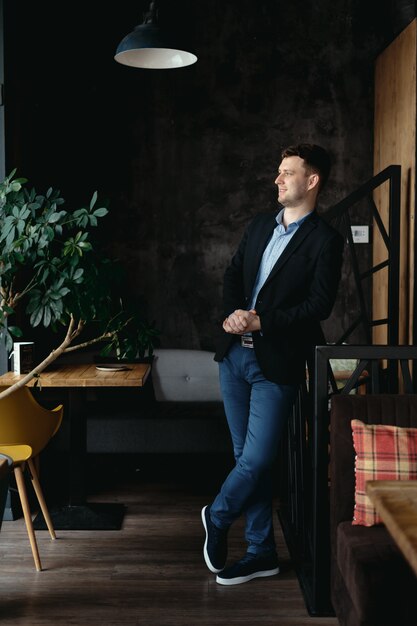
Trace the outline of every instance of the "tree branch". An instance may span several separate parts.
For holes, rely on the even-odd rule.
[[[106,332],[108,333],[104,333],[98,337],[95,338],[74,346],[71,346],[65,349],[65,353],[67,353],[79,350],[90,346],[105,340],[110,339],[114,336],[115,332]]]
[[[21,379],[0,393],[0,399],[11,394],[27,384],[34,378],[39,376],[41,372],[65,352],[67,348],[75,337],[79,335],[84,325],[80,321],[75,329],[76,324],[73,316],[71,316],[70,322],[63,342],[55,349],[39,364],[29,373],[27,374]]]
[[[11,394],[28,383],[34,378],[39,376],[43,370],[63,354],[71,352],[85,348],[105,340],[110,339],[119,331],[108,331],[95,338],[73,346],[70,345],[80,334],[83,330],[86,322],[83,320],[76,321],[73,315],[71,315],[64,341],[55,349],[39,364],[30,372],[21,379],[0,393],[0,399]],[[130,318],[120,327],[123,328],[130,322],[132,318]]]

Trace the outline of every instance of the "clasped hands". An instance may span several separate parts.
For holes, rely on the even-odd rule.
[[[240,335],[249,332],[259,331],[261,328],[260,319],[255,310],[245,310],[237,309],[223,321],[223,329],[228,333]]]

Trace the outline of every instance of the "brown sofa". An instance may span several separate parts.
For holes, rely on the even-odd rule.
[[[330,436],[330,517],[331,547],[331,599],[341,626],[417,626],[417,579],[384,526],[365,527],[352,525],[355,483],[354,466],[354,451],[350,422],[354,418],[370,424],[389,424],[406,427],[417,427],[417,395],[340,395],[332,397]]]

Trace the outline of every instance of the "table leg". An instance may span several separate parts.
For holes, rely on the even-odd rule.
[[[86,404],[86,394],[84,389],[71,389],[68,394],[68,403],[67,408],[69,420],[69,449],[70,453],[69,458],[70,469],[69,476],[69,506],[76,506],[84,505],[86,500],[86,483],[87,427]]]
[[[87,452],[86,445],[87,441],[86,396],[85,388],[70,388],[68,392],[68,398],[65,408],[68,417],[69,429],[69,461],[70,465],[69,488],[69,501],[67,505],[51,508],[50,515],[55,530],[119,530],[122,525],[125,508],[124,504],[114,503],[87,503],[86,498],[86,456]],[[47,529],[43,516],[40,512],[33,523],[35,530],[42,530]]]

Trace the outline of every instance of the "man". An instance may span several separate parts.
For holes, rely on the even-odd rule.
[[[278,201],[282,208],[278,212],[258,215],[249,225],[225,275],[224,284],[224,330],[215,358],[219,363],[221,387],[236,463],[212,504],[203,508],[202,519],[206,534],[203,553],[208,568],[217,575],[217,582],[224,585],[241,584],[253,578],[271,576],[279,572],[272,520],[272,465],[277,453],[279,440],[287,422],[300,382],[305,378],[306,360],[316,346],[324,341],[319,322],[329,316],[336,296],[341,270],[344,238],[319,217],[316,211],[317,196],[327,180],[330,170],[330,160],[326,151],[317,145],[301,144],[284,149],[275,184],[278,188]],[[246,518],[245,536],[248,546],[246,556],[225,569],[227,557],[227,532],[231,525],[242,513]]]

